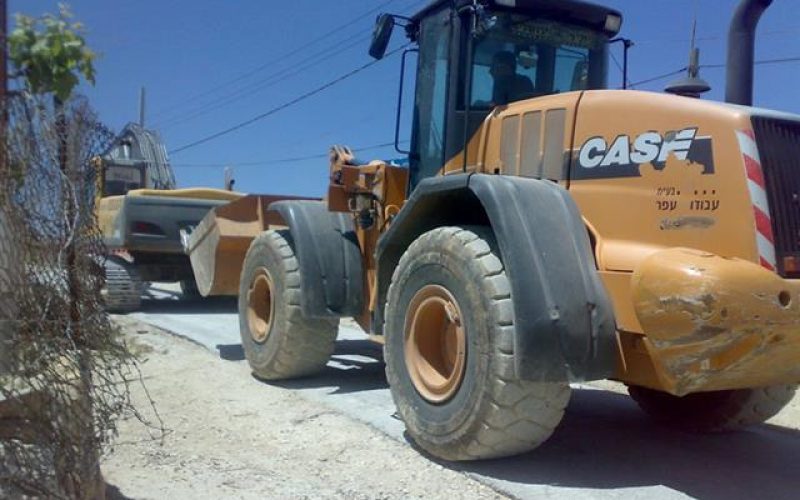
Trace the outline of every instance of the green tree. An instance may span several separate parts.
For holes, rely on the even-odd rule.
[[[48,14],[35,18],[19,14],[15,15],[16,26],[9,35],[8,40],[9,58],[14,68],[13,76],[22,78],[26,89],[35,94],[52,93],[57,102],[66,102],[79,82],[81,76],[88,82],[93,85],[95,81],[94,61],[97,55],[87,47],[82,23],[72,22],[72,15],[67,5],[59,4],[59,15]]]

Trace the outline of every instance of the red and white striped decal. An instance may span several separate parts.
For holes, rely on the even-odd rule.
[[[776,256],[774,239],[762,167],[754,134],[752,130],[743,130],[736,133],[744,163],[749,193],[753,207],[756,230],[756,240],[760,263],[764,267],[772,271],[776,271]]]

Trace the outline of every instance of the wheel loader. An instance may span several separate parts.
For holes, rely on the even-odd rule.
[[[164,145],[156,132],[131,123],[124,128],[107,151],[95,159],[98,221],[109,253],[105,263],[106,285],[103,291],[106,308],[112,312],[130,312],[139,309],[146,282],[179,282],[184,295],[191,297],[199,296],[190,261],[184,250],[181,233],[188,234],[211,209],[240,198],[241,194],[225,190],[203,188],[177,189],[174,174],[169,164]]]
[[[609,42],[618,35],[623,20],[619,11],[576,0],[436,0],[412,17],[379,16],[369,53],[383,57],[394,26],[401,26],[414,46],[403,53],[403,67],[417,59],[408,169],[382,161],[360,162],[347,147],[332,148],[329,189],[323,201],[276,201],[267,207],[286,227],[254,235],[241,267],[238,304],[242,344],[254,375],[270,381],[319,373],[333,352],[339,318],[351,317],[383,347],[389,388],[409,436],[430,455],[450,461],[510,456],[536,448],[552,434],[565,412],[572,382],[610,379],[623,382],[643,410],[664,423],[695,431],[725,431],[766,421],[791,400],[800,377],[800,175],[800,116],[751,107],[755,24],[772,0],[743,0],[734,14],[730,32],[726,103],[651,92],[607,89]]]

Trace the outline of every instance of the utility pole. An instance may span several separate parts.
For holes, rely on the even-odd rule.
[[[139,109],[139,124],[143,129],[145,125],[145,118],[146,96],[146,91],[143,85],[140,90]],[[0,0],[1,2],[5,0]]]

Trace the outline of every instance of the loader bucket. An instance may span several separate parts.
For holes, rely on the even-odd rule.
[[[185,240],[185,250],[189,256],[199,292],[204,296],[221,295],[238,295],[239,280],[244,259],[251,242],[260,233],[271,228],[283,226],[283,222],[279,214],[268,210],[269,205],[276,201],[290,199],[307,199],[295,197],[268,195],[247,195],[235,201],[212,209]]]

